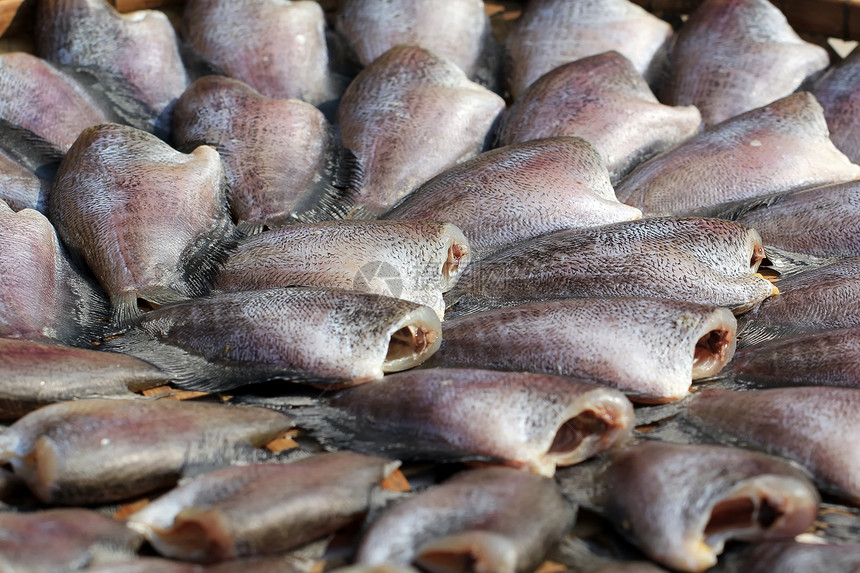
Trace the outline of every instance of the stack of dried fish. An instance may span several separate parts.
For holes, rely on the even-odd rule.
[[[691,571],[856,571],[860,560],[860,457],[855,454],[860,404],[860,219],[856,55],[831,68],[826,50],[802,40],[768,0],[710,0],[674,27],[626,0],[535,0],[517,6],[518,18],[501,44],[482,0],[341,0],[329,12],[310,0],[189,0],[175,26],[158,10],[121,15],[103,0],[38,0],[34,33],[37,54],[0,53],[0,417],[9,424],[0,434],[0,571],[534,572]]]

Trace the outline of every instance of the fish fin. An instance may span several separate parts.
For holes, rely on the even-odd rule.
[[[693,211],[689,215],[704,217],[713,217],[735,221],[744,215],[755,210],[768,207],[778,203],[785,198],[788,193],[780,193],[771,195],[724,203],[713,206],[700,209]]]
[[[740,323],[737,332],[737,348],[740,349],[785,336],[805,332],[809,330],[803,326],[785,325],[774,325],[751,319]]]
[[[344,219],[352,212],[356,194],[363,181],[363,170],[357,157],[351,150],[339,144],[332,130],[329,135],[322,181],[307,191],[306,206],[298,205],[292,217],[302,223],[336,219]]]
[[[12,123],[7,120],[0,118],[0,146],[18,163],[32,172],[41,179],[48,181],[53,180],[60,163],[64,156],[63,151],[53,144],[29,130]]]
[[[843,259],[845,257],[835,256],[819,256],[789,251],[773,246],[765,245],[766,258],[762,266],[772,269],[780,274],[780,278],[784,278],[796,275]]]
[[[186,481],[203,474],[211,472],[224,467],[265,463],[289,463],[308,457],[313,454],[299,448],[295,448],[278,453],[274,453],[264,448],[258,448],[246,443],[235,443],[224,441],[216,443],[204,440],[190,445],[186,451],[186,459],[181,470],[182,480]]]
[[[510,306],[517,306],[529,302],[536,302],[534,301],[502,301],[494,299],[477,297],[470,295],[466,295],[456,294],[456,289],[442,295],[446,309],[444,319],[450,320],[473,314]]]
[[[71,294],[71,300],[65,305],[68,310],[68,323],[58,333],[57,339],[69,345],[80,347],[92,347],[114,328],[111,322],[111,304],[109,299],[95,281],[86,274],[76,269],[76,272],[71,275],[65,283]]]
[[[111,321],[117,328],[122,329],[129,327],[144,314],[138,306],[136,293],[124,293],[112,297],[111,300],[113,309]]]
[[[254,235],[262,233],[265,227],[265,224],[260,222],[240,221],[237,225],[237,229],[240,234],[244,237],[248,237]]]
[[[208,293],[212,286],[219,269],[226,260],[231,250],[235,248],[242,235],[233,223],[225,204],[225,211],[213,227],[196,239],[192,244],[187,247],[182,256],[182,266],[185,270],[183,277],[184,285],[172,285],[174,289],[190,297],[202,296]]]
[[[138,292],[137,297],[151,303],[161,306],[186,300],[189,298],[175,290],[164,287],[154,287]]]

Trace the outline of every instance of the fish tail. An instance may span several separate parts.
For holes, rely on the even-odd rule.
[[[133,292],[129,293],[125,293],[111,297],[113,311],[111,320],[112,324],[121,329],[130,327],[137,319],[143,315],[138,306],[136,293]]]

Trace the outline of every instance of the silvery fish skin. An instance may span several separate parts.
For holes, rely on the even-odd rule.
[[[229,254],[216,280],[216,287],[224,291],[250,290],[299,285],[338,288],[396,297],[433,308],[441,320],[445,309],[442,293],[451,289],[472,258],[469,244],[461,230],[452,224],[427,221],[337,221],[332,222],[301,224],[269,231],[241,240],[237,248]]]
[[[731,360],[735,349],[736,320],[730,310],[670,300],[620,297],[621,298],[555,300],[487,311],[448,321],[443,325],[443,340],[440,349],[425,365],[432,366],[485,368],[502,370],[543,372],[579,377],[621,390],[636,402],[667,402],[687,396],[692,380],[716,375]]]
[[[860,166],[851,163],[830,141],[821,107],[809,92],[800,92],[735,117],[704,132],[638,166],[615,187],[619,200],[639,208],[647,215],[704,213],[723,204],[860,178]]]
[[[288,556],[254,558],[232,561],[208,566],[192,563],[152,557],[146,557],[120,563],[113,563],[102,566],[87,567],[87,573],[236,573],[242,571],[252,571],[256,573],[309,573],[312,569],[303,560]]]
[[[507,38],[506,47],[511,63],[509,86],[513,98],[518,99],[528,86],[547,72],[567,63],[610,50],[616,50],[631,61],[639,73],[650,79],[660,70],[662,50],[672,34],[671,26],[628,0],[533,0],[525,6],[523,13]]]
[[[472,80],[491,88],[498,83],[496,79],[498,60],[493,32],[482,0],[448,0],[443,6],[431,0],[395,0],[381,4],[372,0],[348,0],[341,3],[335,19],[335,28],[344,37],[362,65],[366,66],[394,46],[402,44],[419,45],[438,55],[451,60]]]
[[[44,0],[39,2],[36,16],[35,37],[39,54],[47,60],[91,73],[103,89],[107,90],[106,96],[116,107],[115,111],[136,127],[156,132],[165,138],[169,132],[169,115],[173,102],[182,94],[188,83],[188,77],[180,56],[175,32],[166,15],[162,11],[144,10],[122,15],[104,0]]]
[[[672,107],[659,103],[643,77],[628,59],[617,52],[611,51],[580,59],[560,66],[537,79],[508,110],[498,136],[499,144],[506,145],[546,137],[569,136],[581,137],[594,145],[604,158],[613,183],[620,181],[632,168],[656,154],[665,151],[698,132],[701,122],[699,111],[694,106]]]
[[[0,53],[0,118],[29,131],[66,153],[82,130],[91,125],[105,122],[109,119],[93,98],[71,77],[40,58],[24,52]]]
[[[603,161],[591,144],[579,138],[560,137],[527,142],[488,151],[448,169],[419,187],[385,215],[385,219],[407,221],[431,220],[450,221],[462,229],[477,257],[483,256],[506,245],[564,229],[594,226],[641,218],[641,211],[618,202]]]
[[[615,451],[608,466],[597,474],[593,497],[587,504],[596,506],[618,529],[647,555],[659,564],[678,571],[701,572],[715,565],[726,541],[736,539],[752,541],[777,538],[791,538],[807,529],[815,518],[820,500],[817,491],[804,473],[778,458],[736,448],[697,445],[693,446],[650,441]],[[576,474],[571,472],[572,481],[569,485],[562,477],[562,489],[577,488]]]
[[[855,446],[856,437],[860,431],[860,423],[856,414],[860,403],[860,390],[853,388],[815,387],[799,387],[743,392],[711,390],[695,394],[684,415],[721,439],[725,437],[740,441],[752,447],[794,460],[808,470],[824,490],[843,498],[856,505],[860,503],[860,453]]]
[[[844,386],[860,388],[860,326],[852,328],[837,329],[791,335],[763,342],[739,351],[728,369],[739,378],[768,386]]]
[[[357,155],[365,177],[355,202],[370,215],[377,215],[386,211],[411,191],[435,175],[481,152],[494,122],[506,105],[502,98],[473,82],[452,62],[417,46],[398,46],[388,51],[359,73],[345,92],[337,110],[337,122],[344,144]]]
[[[757,544],[744,551],[742,557],[734,560],[732,565],[720,570],[729,573],[770,573],[776,571],[783,573],[856,573],[860,567],[860,545],[842,545],[826,543],[803,543],[791,541],[772,541]]]
[[[430,488],[384,512],[371,526],[361,541],[356,560],[360,564],[414,564],[426,571],[492,571],[496,573],[522,573],[533,571],[540,563],[546,553],[572,526],[576,510],[563,499],[554,481],[547,478],[507,468],[485,468],[463,472],[441,484]]]
[[[690,16],[673,39],[669,57],[670,74],[661,93],[661,100],[670,105],[695,105],[701,111],[704,125],[711,126],[791,94],[809,77],[825,69],[829,63],[828,54],[822,47],[803,41],[790,26],[782,12],[767,0],[710,0],[701,4]]]
[[[235,236],[236,232],[229,215],[225,194],[227,185],[224,167],[216,151],[209,146],[200,146],[190,154],[180,153],[149,133],[130,127],[113,124],[101,124],[86,129],[63,159],[49,196],[49,213],[63,242],[86,261],[111,299],[115,322],[124,326],[139,313],[137,299],[141,298],[157,304],[199,295],[206,291],[218,257]]]
[[[780,296],[767,300],[744,317],[740,329],[741,343],[745,345],[783,335],[811,331],[860,326],[860,258],[851,258],[799,274],[779,281]]]
[[[586,298],[630,296],[673,299],[708,305],[729,307],[737,314],[747,311],[779,291],[756,272],[765,254],[757,231],[729,221],[700,218],[653,218],[614,224],[601,227],[558,232],[522,242],[487,257],[467,269],[446,299],[457,313],[521,304],[536,300],[556,298]]]
[[[29,513],[0,512],[0,569],[6,572],[26,572],[33,573],[80,570],[92,564],[104,564],[128,559],[136,552],[143,540],[142,536],[115,520],[86,509],[52,509]]]
[[[263,408],[239,407],[229,408],[220,404],[185,402],[170,400],[134,400],[88,399],[51,404],[26,415],[0,434],[0,459],[6,461],[42,503],[71,505],[102,503],[123,500],[175,485],[185,470],[195,464],[229,465],[231,452],[240,447],[259,447],[290,429],[293,424],[285,415]]]
[[[50,339],[73,345],[90,343],[102,333],[102,326],[108,316],[108,304],[103,294],[72,267],[51,224],[45,216],[31,209],[25,209],[15,213],[0,199],[0,336],[9,338]]]
[[[575,464],[626,439],[630,434],[633,417],[632,405],[620,392],[571,378],[533,373],[441,368],[417,370],[393,374],[375,382],[346,390],[330,398],[322,408],[300,408],[293,410],[300,426],[311,430],[324,445],[401,459],[428,459],[436,461],[482,460],[527,470],[551,477],[558,466]]]
[[[173,116],[173,139],[179,149],[188,151],[201,144],[213,145],[223,159],[231,183],[230,198],[231,210],[240,226],[260,231],[264,225],[276,226],[304,219],[326,218],[328,211],[344,212],[346,206],[341,206],[356,174],[351,171],[352,156],[339,145],[333,128],[317,108],[302,101],[267,98],[241,81],[218,76],[206,76],[193,83],[177,102]]]
[[[273,380],[303,381],[327,387],[344,387],[380,379],[384,373],[407,369],[421,363],[437,349],[440,343],[441,329],[439,318],[431,308],[391,297],[333,289],[294,287],[218,294],[167,305],[149,312],[137,321],[133,329],[104,343],[103,348],[137,356],[165,370],[175,384],[191,389],[217,391],[252,383]]]
[[[328,70],[328,55],[324,31],[325,23],[323,10],[317,2],[277,0],[190,0],[186,3],[183,19],[183,36],[203,58],[221,72],[248,84],[265,96],[282,99],[293,98],[317,105],[335,98],[338,93]]]
[[[0,201],[4,201],[14,211],[19,211],[26,208],[44,212],[45,206],[46,194],[50,186],[49,182],[36,176],[33,172],[16,162],[14,158],[0,149]]]
[[[849,182],[789,193],[775,198],[759,208],[754,208],[738,217],[738,221],[759,230],[768,245],[789,251],[819,256],[860,257],[860,237],[856,231],[860,226],[860,181]]]
[[[277,554],[330,534],[353,522],[368,510],[371,489],[380,485],[399,466],[401,462],[349,452],[317,455],[287,464],[257,464],[222,469],[195,478],[154,501],[127,519],[128,527],[144,534],[157,551],[167,557],[206,563],[224,561],[252,555]]]
[[[158,369],[143,361],[124,355],[39,342],[0,338],[0,371],[4,372],[0,385],[0,419],[13,419],[48,403],[92,396],[113,396],[136,397],[133,393],[162,384],[166,381],[166,376]]]
[[[830,132],[830,136],[835,145],[855,163],[860,161],[860,126],[857,119],[860,106],[858,95],[860,88],[860,50],[855,50],[838,65],[833,67],[816,83],[813,92],[823,109]]]

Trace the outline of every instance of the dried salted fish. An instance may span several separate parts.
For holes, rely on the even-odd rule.
[[[357,184],[360,177],[353,155],[339,144],[333,128],[318,109],[301,101],[268,98],[238,80],[217,76],[207,76],[196,81],[179,99],[173,112],[174,140],[179,150],[188,151],[201,144],[213,145],[223,159],[231,183],[230,198],[231,210],[241,229],[262,230],[264,225],[275,226],[299,220],[318,220],[346,214],[350,189]]]
[[[54,509],[30,513],[0,512],[0,567],[4,572],[51,573],[49,572],[88,570],[88,566],[126,560],[134,554],[143,541],[143,537],[119,522],[90,510],[78,509]]]
[[[329,534],[357,520],[368,509],[371,490],[382,483],[399,466],[400,462],[349,452],[317,455],[287,464],[258,464],[223,469],[200,476],[154,501],[128,519],[129,527],[144,534],[160,554],[170,557],[208,563],[255,555],[280,553]]]
[[[735,117],[702,133],[640,165],[615,187],[619,200],[639,208],[647,215],[684,214],[695,213],[706,214],[724,204],[769,196],[774,194],[856,179],[860,176],[860,166],[851,163],[830,141],[821,107],[810,93],[801,92]]]
[[[369,215],[377,215],[386,211],[407,194],[432,177],[457,163],[480,153],[496,119],[505,106],[501,97],[468,80],[465,74],[453,63],[416,46],[398,46],[383,54],[357,76],[344,94],[337,111],[337,121],[344,144],[357,155],[364,174],[363,184],[356,198],[356,204]]]
[[[699,218],[653,218],[591,228],[559,232],[525,241],[491,255],[466,269],[455,287],[446,297],[455,315],[544,299],[634,296],[671,299],[732,308],[736,314],[747,311],[778,290],[756,272],[765,255],[760,236],[756,231],[729,221]]]
[[[291,411],[300,426],[312,430],[316,438],[326,445],[400,459],[430,459],[436,461],[482,460],[526,469],[551,477],[558,466],[575,464],[622,441],[629,435],[633,416],[632,406],[620,392],[567,377],[539,374],[460,369],[429,369],[393,374],[373,383],[346,390],[326,400],[323,406],[300,408]]]
[[[40,0],[36,12],[35,38],[39,55],[50,61],[83,71],[95,77],[93,84],[113,104],[113,111],[135,127],[154,132],[165,138],[170,130],[169,116],[172,105],[187,86],[188,78],[180,56],[175,32],[166,14],[155,10],[144,10],[122,15],[104,0]]]
[[[526,5],[522,15],[508,37],[506,47],[511,63],[509,90],[515,99],[538,78],[561,65],[589,56],[615,49],[629,59],[639,73],[650,79],[658,73],[665,56],[662,52],[665,44],[672,34],[671,26],[633,3],[626,0],[533,0]]]
[[[190,154],[180,153],[149,133],[130,127],[113,124],[103,124],[85,129],[61,163],[49,197],[49,212],[63,242],[87,262],[111,299],[115,322],[124,326],[139,314],[137,298],[161,304],[205,293],[217,260],[236,235],[227,207],[225,170],[217,152],[209,146],[200,146]]]
[[[323,10],[317,2],[308,1],[270,0],[190,0],[186,3],[183,18],[184,36],[198,53],[217,70],[248,84],[261,93],[272,98],[295,98],[317,105],[336,98],[338,89],[328,69],[328,53],[324,34],[325,22]]]
[[[53,504],[86,504],[119,501],[175,485],[184,472],[196,466],[212,465],[216,467],[230,464],[231,456],[240,455],[243,448],[249,451],[268,442],[292,427],[292,421],[282,414],[268,409],[244,407],[229,407],[219,404],[185,402],[170,400],[127,400],[91,399],[64,402],[43,407],[23,417],[0,434],[0,459],[9,464],[41,502]]]
[[[469,243],[458,228],[452,224],[427,221],[337,221],[312,224],[300,224],[273,230],[241,240],[237,248],[229,254],[217,278],[216,287],[225,291],[249,290],[298,285],[341,288],[396,297],[432,307],[441,319],[445,310],[442,293],[451,289],[471,259]]]
[[[155,367],[135,358],[118,354],[31,341],[0,338],[0,371],[4,372],[0,385],[0,419],[13,419],[48,403],[86,397],[109,396],[136,397],[133,393],[165,383],[166,375]]]
[[[592,469],[591,483],[583,482],[583,474],[573,468],[560,475],[562,490],[584,506],[597,509],[613,522],[617,529],[653,560],[674,570],[689,572],[703,571],[714,565],[726,542],[731,539],[754,540],[792,537],[803,532],[815,519],[819,501],[818,493],[807,477],[799,470],[778,458],[734,448],[715,446],[673,444],[652,441],[634,445],[616,452],[605,466]]]
[[[728,573],[769,573],[777,571],[781,573],[856,573],[860,568],[860,545],[843,545],[826,543],[801,543],[793,541],[771,541],[756,544],[743,551],[739,556],[730,560],[728,565],[719,570]]]
[[[109,312],[107,300],[98,288],[75,270],[68,259],[51,224],[45,216],[29,208],[15,213],[0,199],[0,336],[9,338],[52,339],[68,344],[89,344],[102,334]]]
[[[564,229],[594,226],[641,218],[641,211],[618,202],[603,161],[591,144],[579,138],[561,137],[528,142],[488,151],[443,172],[421,186],[385,215],[385,219],[410,221],[429,220],[450,221],[462,229],[477,256],[482,256],[509,244]]]
[[[685,397],[693,380],[715,375],[732,359],[735,347],[736,319],[728,309],[668,300],[620,297],[601,299],[590,298],[555,300],[487,311],[448,321],[443,325],[443,340],[439,351],[426,362],[425,366],[465,367],[553,373],[584,378],[622,390],[634,401],[663,402]]]
[[[146,557],[120,563],[113,563],[102,566],[97,566],[86,568],[87,573],[235,573],[243,571],[252,571],[256,573],[311,573],[312,566],[302,560],[288,556],[253,558],[226,562],[209,566],[186,562],[150,557]]]
[[[432,487],[386,511],[371,526],[361,541],[356,560],[361,564],[414,564],[423,570],[434,571],[455,570],[492,571],[496,573],[523,573],[533,571],[540,563],[546,553],[573,525],[575,509],[565,501],[553,480],[533,474],[505,468],[485,468],[463,472],[440,485]]]
[[[211,391],[229,389],[242,385],[270,380],[289,380],[333,387],[342,387],[380,379],[383,374],[414,367],[435,352],[440,343],[441,329],[439,318],[431,308],[391,297],[332,289],[294,287],[217,294],[172,304],[149,312],[140,319],[132,330],[105,342],[103,348],[135,355],[163,369],[174,383],[185,388]]]
[[[860,424],[857,413],[860,402],[860,390],[853,388],[815,387],[801,387],[742,392],[712,390],[699,393],[692,398],[684,416],[706,429],[717,439],[728,438],[771,453],[795,460],[812,474],[822,489],[846,499],[853,504],[860,504],[860,453],[855,446]]]
[[[520,96],[506,114],[498,136],[499,143],[506,145],[545,137],[568,136],[581,137],[593,145],[603,156],[613,184],[617,182],[636,165],[674,146],[698,131],[701,123],[699,111],[694,106],[672,107],[659,103],[644,79],[629,60],[614,50],[580,59],[560,66],[540,77]]]
[[[0,147],[0,200],[5,201],[13,211],[19,211],[28,208],[43,212],[45,208],[45,196],[50,185],[48,181],[37,176],[30,170],[16,162],[13,157],[6,153]]]
[[[670,73],[661,95],[662,100],[672,105],[695,105],[702,113],[703,121],[708,127],[791,94],[807,79],[828,67],[829,57],[822,47],[803,41],[790,26],[782,12],[767,0],[710,0],[700,4],[674,37],[670,52]]]
[[[832,140],[836,146],[855,163],[860,161],[860,121],[858,117],[860,86],[860,50],[856,49],[838,65],[830,69],[815,85],[813,93],[823,108]]]

